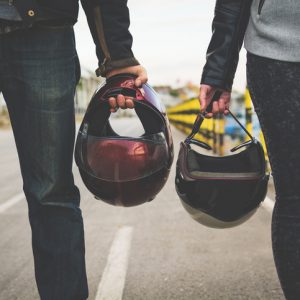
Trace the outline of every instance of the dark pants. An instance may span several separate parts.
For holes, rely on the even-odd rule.
[[[74,112],[74,99],[75,87],[80,76],[80,69],[75,47],[73,28],[69,26],[58,28],[37,27],[27,30],[18,31],[5,35],[0,35],[0,87],[7,104],[12,124],[19,157],[24,185],[24,191],[27,199],[29,210],[29,217],[32,230],[32,242],[35,266],[36,279],[41,299],[46,300],[79,300],[86,299],[88,295],[87,282],[85,268],[85,258],[83,222],[79,205],[80,199],[79,190],[74,184],[72,172],[72,161],[75,131]]]
[[[265,138],[273,175],[276,193],[276,202],[273,214],[272,227],[272,238],[274,258],[279,278],[285,295],[288,300],[300,300],[300,63],[292,63],[273,60],[260,57],[248,53],[247,70],[248,84],[254,106],[260,122]]]

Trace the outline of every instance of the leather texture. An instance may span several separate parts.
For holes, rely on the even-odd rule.
[[[212,36],[206,55],[207,60],[203,70],[201,82],[203,84],[207,84],[223,90],[231,90],[233,81],[239,58],[239,52],[243,43],[245,33],[249,20],[252,0],[217,0],[215,8],[215,14],[212,25]]]

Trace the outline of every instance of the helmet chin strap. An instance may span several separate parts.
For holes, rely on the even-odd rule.
[[[207,113],[210,113],[212,110],[213,102],[218,100],[219,99],[222,92],[222,91],[217,90],[219,91],[216,91],[212,99],[205,112],[204,113],[200,112],[199,112],[195,121],[191,132],[187,138],[185,139],[185,143],[189,144],[192,143],[201,146],[199,143],[195,142],[196,140],[193,139],[194,137],[199,131]],[[232,112],[228,109],[229,113],[231,116],[238,124],[246,134],[250,137],[251,141],[255,140],[248,130],[244,127],[241,123]],[[203,142],[201,142],[203,148],[203,143],[206,144],[204,148],[208,149],[209,145]]]
[[[245,133],[249,136],[252,141],[255,139],[253,137],[248,130],[243,126],[233,113],[228,109],[229,113],[236,122],[238,123]]]

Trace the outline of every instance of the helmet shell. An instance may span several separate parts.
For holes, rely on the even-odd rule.
[[[172,136],[165,110],[156,93],[149,85],[144,85],[140,88],[135,87],[134,83],[135,77],[129,74],[121,74],[108,79],[106,83],[96,91],[88,107],[78,133],[75,151],[75,158],[83,181],[88,189],[96,198],[113,205],[124,206],[135,206],[153,200],[162,188],[167,180],[174,157]],[[120,136],[111,128],[109,120],[110,114],[109,97],[118,95],[122,94],[133,97],[136,112],[146,132],[138,138]]]
[[[181,143],[180,153],[177,162],[175,185],[178,194],[184,207],[193,219],[206,226],[216,228],[224,228],[236,226],[244,222],[251,217],[264,199],[267,192],[268,176],[265,172],[265,162],[264,153],[261,145],[255,138],[244,150],[236,154],[223,157],[217,157],[205,155],[197,152],[185,143]]]

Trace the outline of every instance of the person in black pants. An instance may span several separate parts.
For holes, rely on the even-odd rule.
[[[36,280],[41,300],[82,300],[88,298],[88,289],[85,265],[85,255],[83,222],[79,205],[80,199],[79,189],[74,185],[72,170],[72,161],[75,131],[74,112],[74,98],[75,88],[80,76],[80,68],[75,46],[73,25],[76,21],[78,12],[78,2],[73,0],[17,0],[13,2],[8,0],[0,0],[0,87],[8,107],[18,152],[24,185],[23,186],[29,209],[29,218],[32,231],[32,243],[34,258]],[[131,50],[132,38],[128,30],[129,24],[129,14],[126,0],[81,0],[96,46],[96,50],[99,61],[98,75],[108,77],[121,73],[131,73],[137,76],[135,84],[138,86],[147,81],[147,75],[145,70],[134,57]],[[110,98],[111,112],[120,107],[124,108],[133,106],[132,100],[119,94],[116,98]]]
[[[272,221],[272,244],[276,268],[285,297],[289,300],[300,300],[300,151],[300,49],[299,21],[300,15],[300,4],[298,0],[285,1],[275,0],[217,0],[213,25],[213,34],[207,52],[207,61],[203,71],[199,98],[203,112],[217,89],[223,92],[220,97],[213,105],[213,110],[208,117],[218,113],[228,113],[231,88],[238,60],[238,54],[244,40],[247,53],[247,80],[254,107],[259,119],[265,138],[273,175],[276,194],[276,201]]]

